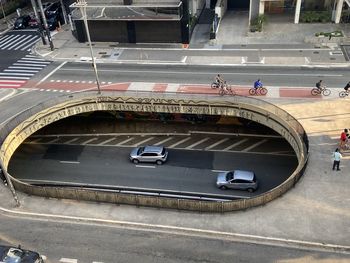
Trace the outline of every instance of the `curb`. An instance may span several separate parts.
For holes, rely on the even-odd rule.
[[[237,242],[262,245],[266,245],[284,247],[302,249],[321,251],[346,254],[350,254],[350,246],[323,243],[281,238],[244,234],[224,232],[219,231],[182,227],[162,225],[142,223],[103,219],[61,215],[51,214],[45,214],[30,212],[17,211],[0,207],[0,211],[9,215],[27,217],[35,217],[37,221],[41,219],[44,220],[52,219],[61,220],[68,220],[76,222],[102,224],[111,225],[117,227],[145,231],[166,233],[176,235],[187,235],[215,239],[223,239]]]

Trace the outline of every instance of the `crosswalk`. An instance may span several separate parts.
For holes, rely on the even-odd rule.
[[[0,39],[0,50],[4,50],[23,51],[30,51],[32,46],[40,39],[39,35],[23,34],[9,34],[2,36]]]
[[[17,61],[7,68],[2,72],[0,72],[0,88],[19,88],[26,84],[28,80],[52,62],[47,61],[34,55],[27,55]]]

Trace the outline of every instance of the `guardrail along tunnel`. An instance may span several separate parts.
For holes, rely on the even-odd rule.
[[[2,162],[16,190],[30,194],[49,197],[108,202],[200,211],[219,212],[238,210],[266,203],[281,195],[292,187],[301,176],[307,162],[308,150],[307,136],[299,123],[285,111],[264,101],[238,96],[224,100],[209,96],[199,100],[196,96],[163,94],[161,98],[146,94],[131,94],[127,97],[113,92],[97,96],[92,93],[80,93],[69,96],[63,96],[39,104],[16,116],[3,127]],[[260,187],[253,193],[236,190],[220,190],[215,186],[217,172],[237,169],[255,171]],[[127,158],[132,148],[146,145],[163,145],[169,150],[169,159],[164,165],[157,165],[148,163],[135,165]]]

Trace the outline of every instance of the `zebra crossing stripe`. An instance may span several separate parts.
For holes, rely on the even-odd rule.
[[[46,61],[30,61],[22,60],[22,59],[17,61],[20,63],[26,63],[30,62],[36,64],[49,64],[52,62]]]
[[[39,37],[40,36],[36,36],[33,40],[29,40],[24,43],[25,44],[27,44],[27,46],[22,47],[21,50],[22,51],[26,50],[27,49],[32,47],[33,45],[34,44],[38,41]],[[15,48],[15,50],[18,50],[21,46],[18,46],[20,47]]]
[[[30,43],[34,44],[37,40],[39,37],[37,36],[33,36],[29,35],[29,39],[27,36],[26,39],[21,40],[20,42],[15,45],[17,47],[11,47],[11,49],[16,50],[20,49],[21,48],[29,43]],[[16,39],[16,43],[18,41],[18,39]]]
[[[12,48],[7,48],[11,46],[12,46],[14,42],[12,41],[8,41],[7,44],[2,46],[2,49],[10,49]],[[21,39],[26,37],[26,35],[20,35],[15,41],[17,41],[14,43],[18,43],[16,42],[22,40]]]
[[[11,75],[26,76],[32,76],[35,74],[27,73],[29,74],[25,73],[0,73],[0,75]]]
[[[33,64],[29,64],[19,63],[15,63],[12,65],[17,66],[33,66]],[[37,64],[34,66],[38,67],[42,67],[43,68],[47,66],[47,64],[43,65]]]
[[[23,60],[38,61],[45,61],[45,59],[40,58],[36,57],[32,57],[24,56],[26,57],[22,58]]]
[[[28,67],[14,66],[10,66],[7,68],[12,69],[23,69],[36,70],[40,70],[44,68],[36,67]],[[37,66],[36,64],[35,66]]]
[[[26,81],[18,80],[0,80],[0,83],[26,83]]]
[[[12,46],[11,47],[10,49],[12,49],[21,44],[21,42],[31,37],[30,35],[26,35],[25,38],[24,38],[20,41],[16,43]]]
[[[19,35],[14,36],[16,37],[11,37],[6,41],[0,45],[0,48],[3,49],[2,47],[7,45],[7,44],[11,42],[19,37]]]
[[[11,76],[0,76],[0,79],[17,79],[28,80],[31,78],[27,77],[21,77],[15,76],[17,77]]]
[[[5,69],[4,72],[25,72],[32,73],[36,73],[39,71],[37,70],[27,70],[13,69]]]
[[[9,36],[10,35],[7,35],[1,38],[0,39],[0,44],[6,40]]]

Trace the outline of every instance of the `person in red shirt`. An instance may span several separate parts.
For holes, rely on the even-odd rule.
[[[340,140],[340,149],[343,149],[344,148],[346,143],[347,143],[348,137],[348,131],[347,129],[343,129],[345,130],[341,133]]]

